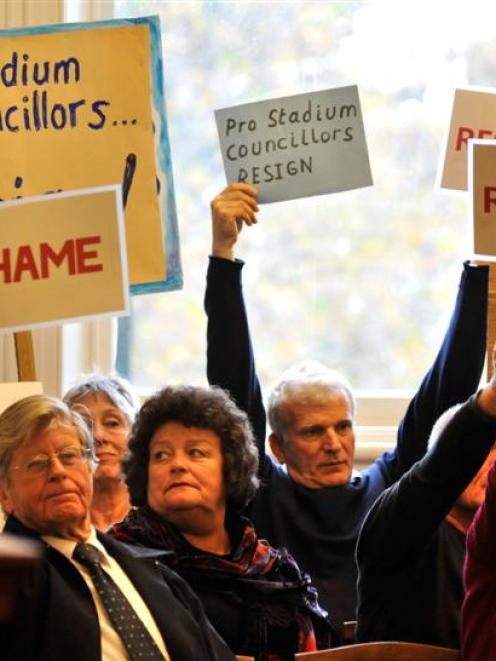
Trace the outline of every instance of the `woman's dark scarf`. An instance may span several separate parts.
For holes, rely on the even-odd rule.
[[[257,659],[267,661],[277,661],[281,659],[292,659],[295,652],[307,652],[330,647],[335,639],[324,610],[318,605],[316,589],[311,586],[309,576],[301,572],[296,563],[285,548],[275,549],[264,540],[259,540],[250,522],[240,516],[230,516],[227,527],[234,549],[228,556],[220,556],[201,551],[188,543],[175,527],[166,521],[147,506],[131,510],[124,521],[114,526],[108,532],[123,542],[157,548],[174,552],[167,560],[168,564],[200,592],[223,592],[234,593],[250,606],[250,623],[246,630],[248,639],[243,646],[243,650],[232,650],[238,654],[256,654]],[[288,628],[288,622],[297,628],[297,643],[285,653],[273,654],[267,647],[269,631],[275,628]],[[287,641],[294,639],[288,634]]]

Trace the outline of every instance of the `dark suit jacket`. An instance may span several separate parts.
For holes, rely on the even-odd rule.
[[[94,602],[86,583],[75,567],[62,554],[44,543],[36,532],[27,528],[14,517],[9,515],[4,531],[40,541],[43,558],[22,584],[12,625],[0,630],[0,656],[5,661],[99,661],[101,657],[100,631]],[[98,539],[125,571],[147,605],[157,624],[173,661],[232,661],[235,657],[211,626],[197,597],[182,578],[160,562],[161,551],[129,546],[98,532]]]

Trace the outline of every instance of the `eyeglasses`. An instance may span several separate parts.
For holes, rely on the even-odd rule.
[[[92,453],[90,449],[73,446],[68,446],[50,455],[44,454],[38,454],[22,464],[10,467],[8,472],[19,470],[30,476],[39,476],[47,473],[55,457],[64,467],[78,469],[80,468],[91,459]]]

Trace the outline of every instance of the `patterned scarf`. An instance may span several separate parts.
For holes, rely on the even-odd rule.
[[[295,652],[307,652],[330,647],[336,639],[323,610],[318,605],[316,589],[311,586],[309,576],[301,572],[296,563],[285,548],[275,549],[264,540],[259,540],[250,522],[239,516],[231,516],[226,524],[235,550],[226,557],[204,552],[190,545],[174,526],[168,523],[148,507],[144,506],[131,511],[124,521],[110,529],[109,533],[122,541],[175,552],[167,561],[169,565],[188,581],[197,592],[233,593],[242,599],[245,612],[245,640],[241,643],[242,649],[233,650],[237,654],[248,654],[260,661],[277,661],[292,659]],[[277,652],[270,650],[271,631],[282,630],[283,635],[278,635]],[[296,632],[297,644],[291,635],[283,634],[292,630]],[[281,640],[287,641],[288,649],[281,650]]]

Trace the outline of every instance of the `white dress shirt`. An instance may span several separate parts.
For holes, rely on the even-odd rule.
[[[72,557],[77,541],[51,536],[42,536],[43,540],[65,556],[78,570],[87,584],[94,601],[98,616],[101,638],[102,661],[122,661],[129,658],[121,639],[113,627],[105,608],[89,574],[87,569]],[[115,559],[109,555],[97,538],[95,529],[92,527],[90,536],[86,541],[98,550],[102,567],[112,578],[126,597],[159,648],[166,661],[171,661],[160,632],[151,613],[133,584]]]

